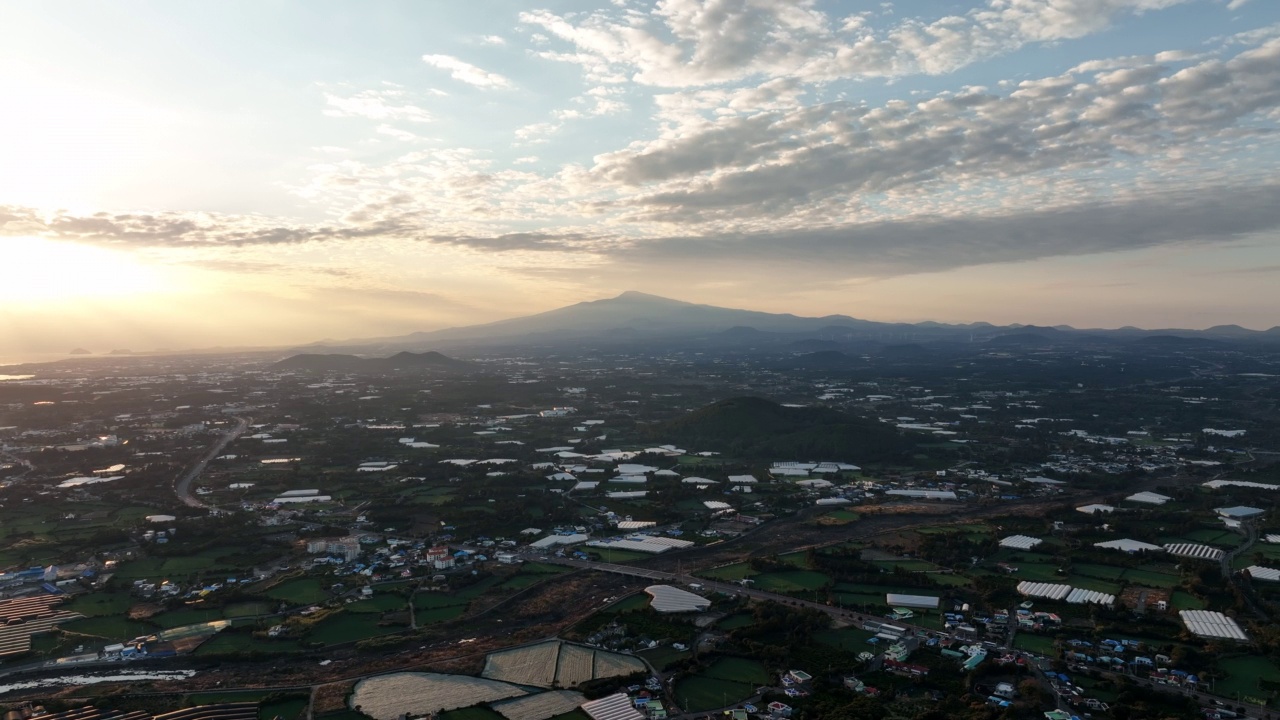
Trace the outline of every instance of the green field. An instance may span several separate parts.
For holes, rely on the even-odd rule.
[[[736,613],[722,619],[717,623],[716,627],[721,630],[731,630],[752,625],[756,622],[754,616],[748,613]]]
[[[99,592],[79,596],[64,604],[61,609],[79,613],[88,617],[100,617],[125,613],[134,603],[133,599],[127,592]]]
[[[320,580],[313,578],[303,578],[288,581],[271,588],[265,593],[267,597],[280,600],[291,605],[305,605],[316,604],[328,599],[329,594],[322,586]]]
[[[1262,697],[1269,697],[1273,694],[1262,689],[1258,681],[1263,680],[1273,683],[1280,683],[1280,668],[1273,662],[1264,657],[1256,656],[1239,656],[1219,660],[1217,666],[1225,676],[1214,685],[1214,693],[1220,695],[1233,698],[1245,696]]]
[[[385,592],[380,594],[376,593],[370,598],[351,603],[345,606],[345,611],[353,613],[380,613],[398,610],[407,610],[408,602],[406,597],[396,593]]]
[[[149,618],[149,622],[153,623],[165,629],[220,620],[224,617],[220,609],[214,608],[185,608],[185,609],[170,611],[158,614]]]
[[[807,570],[797,570],[766,573],[754,577],[755,587],[762,590],[773,592],[786,593],[817,590],[831,583],[831,579],[823,573]]]
[[[758,573],[751,569],[750,564],[746,562],[740,562],[708,570],[698,572],[698,575],[712,580],[731,581],[735,581],[756,576]]]
[[[257,639],[245,631],[223,631],[200,645],[195,652],[195,656],[212,656],[253,652],[270,654],[299,652],[301,648],[296,640],[286,639]]]
[[[1057,653],[1053,638],[1026,632],[1016,634],[1013,647],[1026,651],[1050,657],[1055,657]]]
[[[309,640],[326,645],[334,645],[355,642],[374,637],[398,632],[407,628],[402,625],[381,625],[380,616],[372,614],[355,614],[344,612],[339,612],[325,618],[311,628],[307,636]]]
[[[641,651],[636,654],[645,660],[658,671],[661,672],[674,663],[692,656],[692,651],[678,651],[668,645],[662,647]]]
[[[770,681],[769,675],[758,662],[741,658],[725,657],[718,660],[701,673],[679,681],[675,688],[676,700],[685,711],[700,712],[736,704],[754,695],[756,687]]]
[[[835,630],[828,630],[815,634],[814,639],[823,644],[843,650],[856,653],[870,650],[871,646],[867,644],[867,640],[876,634],[871,632],[852,627]]]
[[[60,625],[59,628],[67,632],[98,637],[114,641],[125,641],[137,637],[152,634],[156,628],[150,624],[126,619],[122,614],[109,616],[85,618],[71,621]]]

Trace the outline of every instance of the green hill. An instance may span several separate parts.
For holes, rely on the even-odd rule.
[[[716,451],[730,456],[780,460],[846,461],[855,463],[890,460],[911,449],[911,442],[895,428],[875,421],[858,418],[830,408],[788,407],[757,397],[739,397],[718,402],[653,428],[653,438],[676,442],[691,449]]]

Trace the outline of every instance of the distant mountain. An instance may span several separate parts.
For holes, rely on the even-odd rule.
[[[789,407],[758,397],[739,397],[718,402],[652,428],[651,433],[654,438],[676,439],[686,447],[720,452],[731,457],[764,458],[846,462],[875,461],[890,459],[910,450],[912,443],[893,426],[856,417],[825,407]]]
[[[401,352],[387,358],[364,358],[346,354],[298,354],[275,363],[272,367],[278,370],[313,372],[385,373],[394,372],[409,372],[429,369],[436,370],[465,371],[475,367],[470,363],[455,359],[434,351],[421,353]]]
[[[1017,324],[1001,327],[982,322],[962,325],[927,322],[913,324],[874,322],[841,315],[810,317],[726,308],[685,302],[630,290],[612,298],[582,302],[546,312],[489,323],[400,336],[319,343],[298,350],[308,352],[367,354],[440,348],[543,346],[552,348],[574,344],[651,348],[674,346],[713,348],[774,347],[785,353],[792,344],[807,340],[827,340],[836,345],[814,346],[805,349],[863,350],[900,344],[927,347],[938,342],[975,344],[973,351],[990,339],[1006,336],[995,345],[1034,346],[1060,342],[1089,343],[1125,342],[1150,335],[1217,338],[1240,342],[1280,342],[1280,329],[1259,332],[1231,325],[1204,330],[1078,329],[1063,325],[1049,327]]]

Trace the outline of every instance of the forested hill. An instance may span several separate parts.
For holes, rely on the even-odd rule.
[[[730,456],[780,460],[785,459],[852,462],[894,460],[914,447],[909,439],[891,425],[852,416],[830,408],[788,407],[759,397],[737,397],[715,403],[677,419],[656,425],[653,430],[655,438],[676,442],[690,449],[714,451]]]

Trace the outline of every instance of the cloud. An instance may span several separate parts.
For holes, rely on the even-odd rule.
[[[422,61],[432,67],[449,71],[452,78],[461,82],[480,88],[506,88],[511,86],[511,82],[505,77],[499,74],[487,71],[452,56],[435,54],[422,56]]]
[[[505,39],[496,35],[486,35],[479,38],[479,42],[486,45],[502,46],[507,44]]]
[[[423,123],[432,121],[431,113],[422,107],[401,101],[405,91],[397,89],[383,89],[379,90],[366,90],[350,96],[343,96],[327,92],[325,96],[327,107],[323,114],[334,117],[361,117],[373,120],[386,121],[403,121]]]
[[[541,57],[580,64],[592,79],[629,75],[634,82],[661,87],[695,87],[733,82],[755,77],[796,77],[808,81],[946,73],[983,59],[1009,53],[1026,45],[1080,38],[1106,29],[1121,16],[1168,8],[1191,0],[988,0],[987,6],[929,21],[911,17],[883,30],[875,30],[859,16],[837,18],[821,11],[813,0],[785,3],[772,0],[662,0],[646,15],[630,10],[558,15],[544,9],[521,13],[520,22],[538,27],[573,46],[574,52],[545,52]]]

